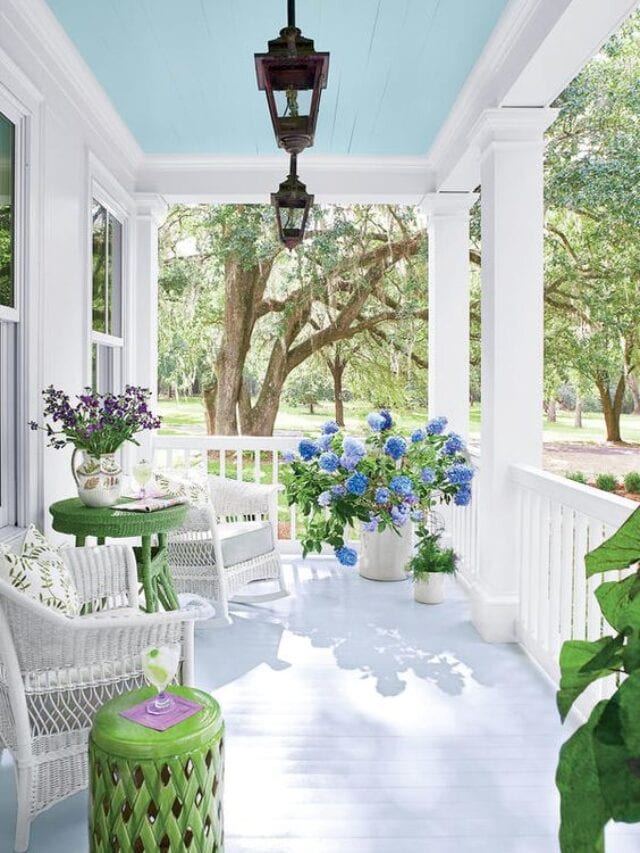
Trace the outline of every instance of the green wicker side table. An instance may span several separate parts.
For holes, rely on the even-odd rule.
[[[115,698],[100,709],[95,717],[89,743],[89,784],[90,790],[89,853],[224,853],[222,800],[224,759],[224,725],[218,703],[208,694],[195,689],[173,686],[168,691],[202,703],[203,710],[161,733],[121,717],[119,713],[154,695],[153,688],[143,688]]]
[[[107,508],[93,508],[85,506],[78,498],[57,501],[49,507],[53,529],[59,532],[74,535],[77,547],[83,547],[88,536],[95,536],[100,545],[108,538],[140,537],[141,545],[134,549],[138,566],[138,577],[144,591],[146,611],[157,612],[159,603],[167,610],[176,610],[179,606],[167,560],[167,532],[183,525],[188,509],[186,503],[148,513],[119,510],[117,505]],[[158,546],[152,546],[152,538],[157,534]],[[128,502],[127,497],[119,502]]]

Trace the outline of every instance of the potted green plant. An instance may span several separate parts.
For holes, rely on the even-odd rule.
[[[416,530],[417,541],[414,554],[408,565],[414,581],[414,597],[417,602],[428,604],[439,604],[444,600],[446,578],[455,573],[457,566],[457,556],[452,548],[443,548],[440,536],[431,532],[425,527],[421,525]]]
[[[556,779],[561,796],[560,842],[562,853],[603,853],[605,846],[604,829],[609,820],[632,823],[640,821],[640,510],[638,508],[615,534],[585,557],[587,578],[612,571],[615,579],[601,583],[594,592],[606,623],[613,630],[596,641],[574,640],[564,642],[560,656],[561,681],[557,698],[561,719],[565,719],[575,701],[589,685],[601,678],[613,677],[611,697],[596,703],[587,721],[575,731],[561,749]],[[620,572],[631,568],[632,572],[620,578]]]

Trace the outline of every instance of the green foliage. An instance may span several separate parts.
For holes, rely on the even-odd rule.
[[[582,484],[587,484],[587,479],[584,473],[580,471],[575,471],[573,472],[567,472],[565,476],[570,480]]]
[[[617,479],[614,474],[606,473],[598,474],[595,480],[595,486],[599,489],[608,492],[613,492],[616,490],[618,483]]]
[[[440,573],[451,574],[455,573],[457,566],[457,556],[452,548],[442,549],[439,543],[439,536],[433,534],[420,525],[416,530],[416,535],[418,540],[413,557],[409,563],[408,567],[415,580],[423,579],[427,573]]]
[[[626,491],[630,493],[636,494],[640,494],[640,473],[636,472],[629,472],[624,478],[624,486]]]
[[[304,405],[309,407],[310,412],[314,413],[314,408],[320,401],[332,398],[332,388],[326,365],[321,364],[318,360],[312,358],[296,369],[289,378],[285,386],[284,395],[286,401],[293,405]]]
[[[594,681],[620,673],[625,675],[611,698],[596,705],[586,723],[580,727],[561,749],[556,779],[561,796],[561,817],[560,840],[562,853],[604,853],[604,828],[610,820],[632,823],[640,822],[640,571],[636,569],[640,557],[640,509],[637,509],[615,534],[585,557],[587,576],[636,567],[635,573],[621,580],[603,582],[596,590],[596,596],[605,619],[616,633],[593,642],[571,641],[564,643],[560,657],[561,681],[558,693],[558,706],[563,721],[578,696]]]

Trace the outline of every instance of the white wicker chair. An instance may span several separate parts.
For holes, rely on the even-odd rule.
[[[228,601],[250,604],[274,600],[288,595],[282,574],[282,564],[277,548],[277,499],[278,487],[209,476],[210,506],[190,508],[183,528],[170,532],[168,539],[168,560],[177,592],[202,596],[215,604],[218,624],[230,624]],[[277,582],[274,592],[238,595],[239,590],[252,582],[266,580]]]
[[[138,610],[138,588],[135,558],[131,548],[112,545],[89,548],[68,548],[61,553],[77,584],[81,605],[90,605],[91,614],[70,618],[36,601],[0,579],[0,751],[6,747],[13,755],[16,771],[18,809],[16,835],[16,851],[28,849],[30,825],[36,815],[87,785],[87,741],[95,711],[111,697],[143,685],[139,652],[148,645],[182,643],[182,682],[193,683],[193,621],[212,615],[206,604],[186,610],[146,614]]]

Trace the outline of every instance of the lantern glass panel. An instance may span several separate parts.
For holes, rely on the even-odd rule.
[[[312,90],[297,90],[290,88],[286,90],[274,90],[274,98],[276,103],[277,113],[280,119],[287,119],[306,118],[310,115],[312,95]]]
[[[294,207],[281,207],[281,219],[283,232],[285,236],[292,236],[298,234],[302,228],[305,212],[305,205],[303,201],[300,206]]]

